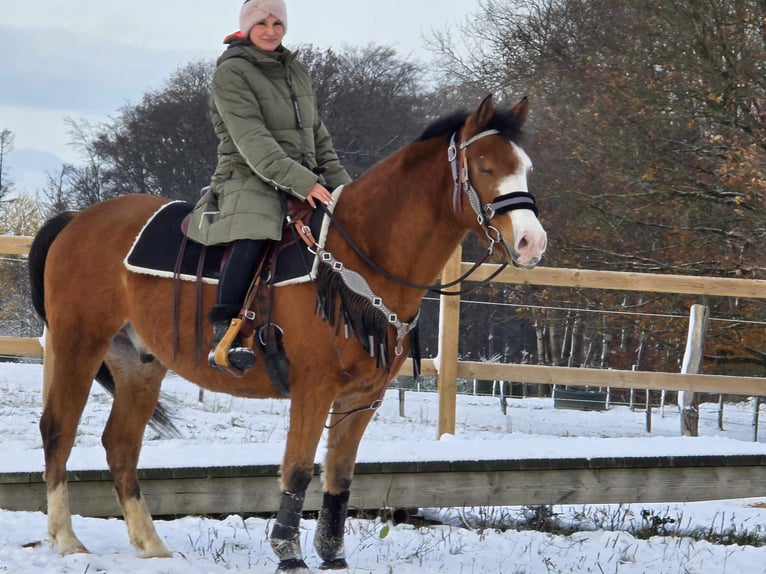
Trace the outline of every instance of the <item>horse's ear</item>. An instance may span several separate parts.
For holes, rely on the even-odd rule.
[[[528,102],[528,98],[529,97],[525,96],[511,109],[511,113],[517,118],[519,127],[523,126],[527,119],[529,106]]]
[[[481,103],[477,111],[477,122],[479,127],[482,128],[488,124],[494,113],[494,107],[493,96],[490,92]]]
[[[484,129],[494,115],[494,110],[493,95],[489,94],[481,103],[475,112],[470,115],[466,122],[466,130],[468,134],[473,135]]]

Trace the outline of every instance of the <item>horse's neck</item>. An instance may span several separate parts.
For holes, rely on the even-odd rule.
[[[464,236],[466,231],[459,226],[450,210],[452,180],[446,153],[446,144],[431,141],[415,144],[398,152],[362,176],[341,200],[342,213],[349,214],[343,218],[351,236],[359,241],[361,246],[376,263],[391,273],[414,283],[425,284],[432,283]]]

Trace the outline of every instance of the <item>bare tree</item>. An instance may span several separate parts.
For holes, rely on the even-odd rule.
[[[766,232],[766,39],[763,30],[766,7],[761,0],[733,0],[726,2],[631,0],[617,3],[606,0],[481,0],[458,34],[440,33],[431,38],[442,82],[458,94],[489,89],[507,97],[528,93],[533,103],[526,146],[536,165],[530,184],[539,194],[543,222],[552,232],[548,265],[669,273],[762,277],[766,271],[766,256],[761,248]],[[540,290],[541,303],[553,306],[620,307],[623,294],[558,293]],[[663,337],[674,353],[661,350],[644,360],[670,363],[683,347],[683,324],[654,320],[650,338]],[[753,329],[740,325],[719,336],[712,328],[710,335],[725,356],[740,355],[744,346],[759,348]],[[645,297],[633,310],[687,314],[689,297]],[[750,301],[714,302],[713,313],[741,313],[764,317],[763,304]],[[591,327],[619,329],[617,317]]]
[[[4,336],[38,336],[42,330],[42,323],[32,308],[29,292],[28,272],[25,257],[4,256],[0,261],[0,327]],[[29,196],[23,194],[0,204],[0,235],[33,235],[41,225],[42,214],[37,202]]]
[[[310,46],[300,47],[300,56],[309,69],[314,80],[320,114],[330,131],[339,157],[351,175],[355,177],[416,137],[429,118],[422,103],[424,89],[421,85],[421,70],[417,64],[404,60],[390,47],[370,45],[364,48],[349,48],[339,53],[331,49],[321,52]]]
[[[0,133],[0,201],[2,201],[9,193],[12,189],[13,185],[7,175],[7,157],[9,153],[13,151],[15,136],[9,129],[3,129]]]

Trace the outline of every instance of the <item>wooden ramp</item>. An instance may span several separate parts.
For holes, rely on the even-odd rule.
[[[766,459],[765,455],[674,456],[609,458],[590,458],[402,463],[357,463],[350,504],[365,509],[394,508],[490,506],[512,505],[637,503],[678,502],[766,496]],[[143,492],[154,515],[178,515],[276,512],[279,500],[278,469],[276,465],[201,468],[139,469]],[[119,509],[112,491],[111,477],[107,471],[74,471],[69,473],[72,513],[97,517],[119,516]],[[0,508],[19,511],[45,511],[45,485],[39,472],[0,474]],[[322,503],[318,466],[306,498],[305,511],[317,510]]]

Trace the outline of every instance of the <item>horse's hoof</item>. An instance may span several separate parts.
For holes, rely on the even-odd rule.
[[[277,574],[310,574],[310,570],[306,564],[302,559],[287,559],[281,561],[276,571]]]
[[[90,554],[89,550],[81,543],[77,542],[79,543],[69,545],[65,545],[59,544],[58,547],[59,554],[62,556],[67,556],[75,554]]]
[[[49,534],[51,542],[61,556],[66,556],[76,554],[89,554],[90,552],[74,533],[70,530],[68,531],[63,531],[56,534]]]
[[[163,545],[161,544],[153,548],[145,549],[140,552],[140,556],[145,559],[152,558],[170,558],[174,555]]]
[[[339,570],[348,569],[348,564],[344,558],[339,558],[323,562],[319,568],[321,570]]]

